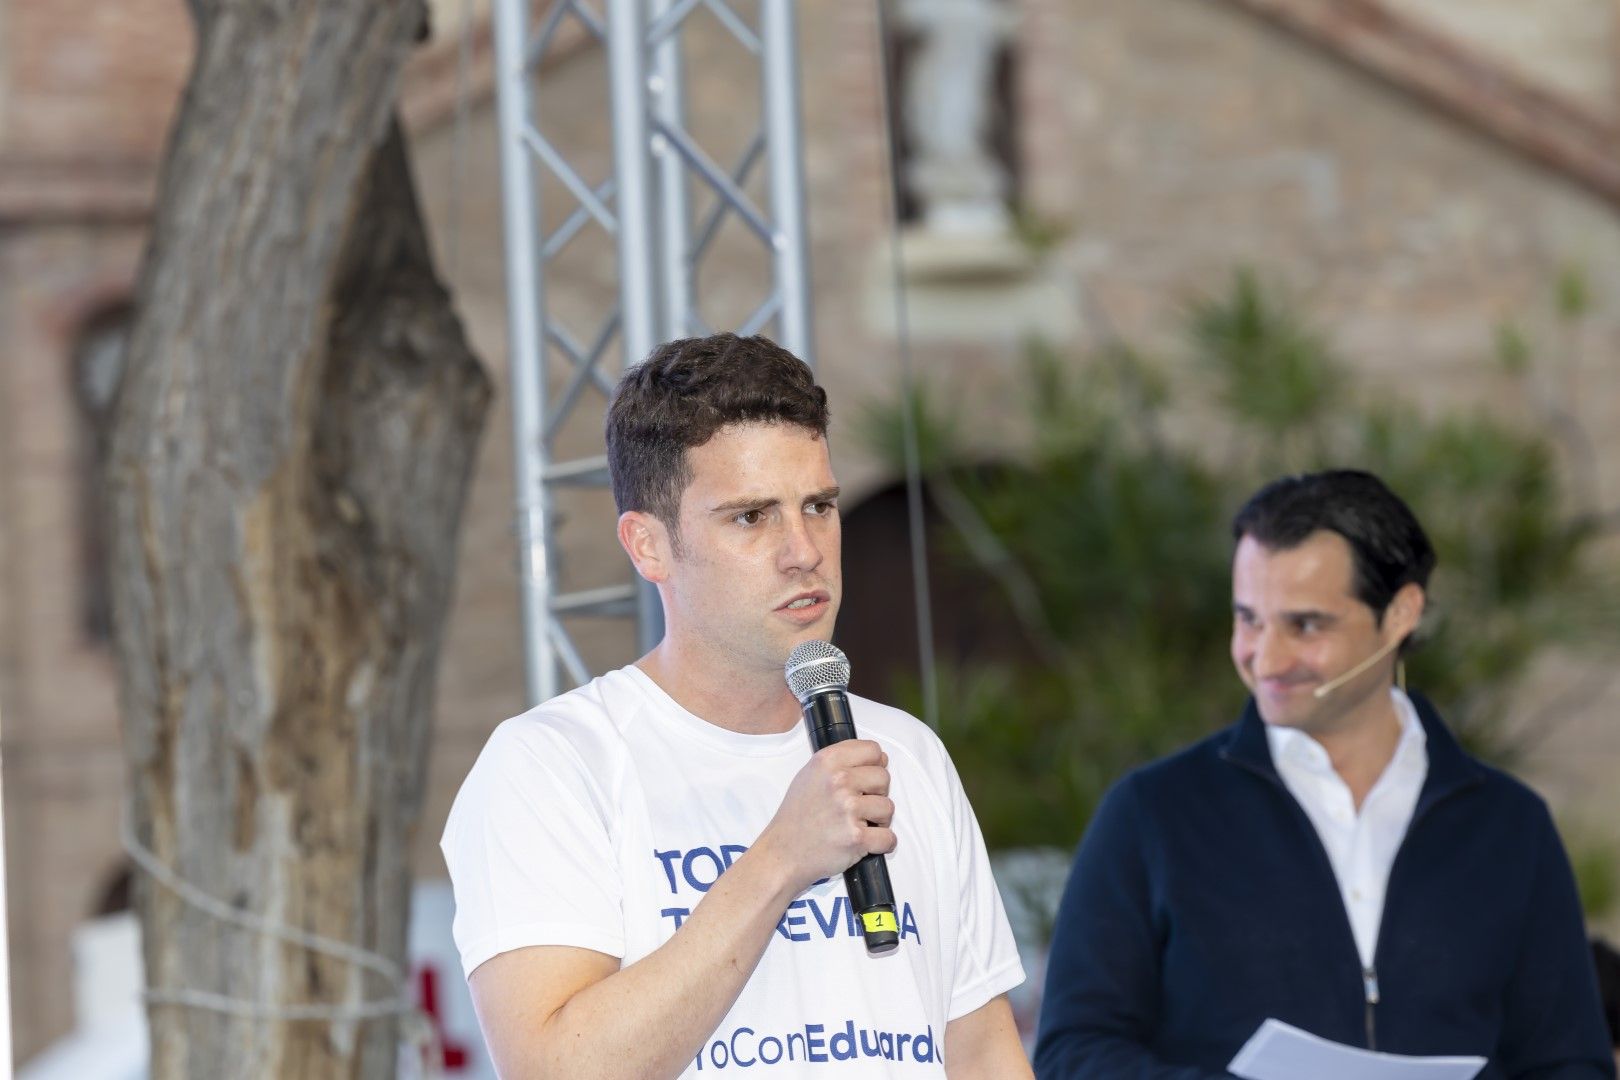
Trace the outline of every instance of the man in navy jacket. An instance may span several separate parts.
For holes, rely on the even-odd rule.
[[[1252,697],[1236,725],[1126,777],[1103,800],[1079,850],[1053,936],[1035,1065],[1039,1080],[1200,1080],[1216,1076],[1268,1016],[1338,1042],[1401,1054],[1476,1054],[1488,1058],[1483,1080],[1615,1077],[1570,866],[1544,804],[1528,787],[1464,754],[1429,703],[1394,686],[1399,660],[1420,620],[1435,554],[1411,511],[1375,477],[1361,472],[1337,471],[1279,480],[1257,493],[1235,519],[1233,660]]]

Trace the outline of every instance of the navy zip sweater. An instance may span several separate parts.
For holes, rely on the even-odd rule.
[[[1595,1080],[1615,1077],[1571,869],[1545,805],[1527,786],[1465,755],[1428,702],[1413,696],[1427,735],[1428,771],[1413,818],[1392,866],[1372,971],[1364,971],[1328,856],[1309,820],[1272,764],[1264,724],[1251,701],[1237,725],[1128,775],[1105,796],[1080,847],[1059,911],[1051,946],[1035,1061],[1038,1080],[1196,1080],[1227,1076],[1225,1065],[1268,1016],[1342,1043],[1403,1054],[1478,1054],[1489,1059],[1481,1079]]]

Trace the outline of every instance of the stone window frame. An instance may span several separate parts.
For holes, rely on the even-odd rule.
[[[111,592],[107,562],[106,471],[111,449],[112,421],[122,380],[125,349],[133,316],[132,297],[118,296],[102,301],[78,320],[70,341],[68,361],[69,388],[78,429],[77,477],[78,495],[77,533],[80,550],[79,624],[85,639],[96,646],[109,646],[112,638]]]

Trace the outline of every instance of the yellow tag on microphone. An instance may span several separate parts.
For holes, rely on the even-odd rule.
[[[898,933],[899,925],[894,911],[878,910],[861,914],[862,925],[867,933],[875,933],[885,931]]]

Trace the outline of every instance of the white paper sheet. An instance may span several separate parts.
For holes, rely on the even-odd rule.
[[[1265,1021],[1229,1064],[1228,1071],[1245,1080],[1472,1080],[1486,1063],[1486,1058],[1474,1056],[1418,1057],[1373,1052],[1332,1042],[1272,1018]]]

